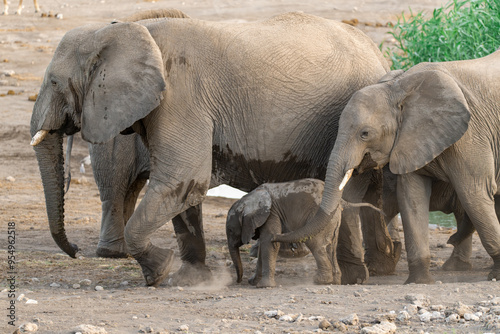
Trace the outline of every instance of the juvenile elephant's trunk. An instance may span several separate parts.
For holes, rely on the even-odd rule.
[[[232,260],[236,269],[237,277],[237,283],[241,283],[243,274],[243,269],[240,254],[239,247],[235,247],[231,246],[230,248],[229,246],[229,252]]]
[[[53,238],[59,247],[70,256],[75,258],[78,247],[68,241],[64,227],[64,160],[62,144],[62,135],[58,133],[46,135],[44,140],[34,147],[40,170],[45,196],[46,206],[50,229]]]

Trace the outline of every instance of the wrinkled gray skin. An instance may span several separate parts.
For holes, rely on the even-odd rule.
[[[271,242],[272,235],[292,231],[302,226],[316,211],[319,206],[323,189],[323,181],[312,179],[303,179],[284,183],[268,183],[261,185],[234,203],[228,213],[226,225],[226,233],[229,251],[237,272],[237,283],[242,282],[243,270],[239,248],[243,245],[249,243],[251,239],[259,239],[258,261],[255,274],[249,279],[249,283],[258,287],[275,287],[275,268],[276,260],[281,244]],[[317,263],[317,273],[314,280],[316,284],[331,284],[334,279],[331,258],[334,254],[332,244],[334,230],[327,230],[304,243],[311,251]]]
[[[73,249],[65,236],[63,222],[63,169],[62,136],[81,131],[83,139],[93,143],[104,143],[124,131],[135,131],[141,135],[150,152],[150,181],[146,194],[126,225],[125,235],[128,251],[140,263],[147,285],[158,285],[165,279],[173,261],[173,250],[159,248],[151,244],[150,237],[163,224],[180,214],[182,224],[174,225],[183,261],[178,277],[204,278],[210,273],[205,264],[205,247],[201,218],[201,204],[209,188],[224,183],[249,192],[264,182],[278,182],[311,177],[324,179],[329,154],[335,142],[338,118],[349,98],[356,90],[376,81],[389,70],[386,61],[371,40],[357,29],[341,23],[301,13],[288,13],[264,21],[247,23],[207,22],[186,18],[86,26],[72,30],[63,37],[48,68],[32,115],[31,135],[43,130],[50,132],[35,148],[43,182],[51,230],[58,245],[70,255]],[[360,190],[351,187],[358,198],[350,202],[361,202]]]
[[[500,51],[488,56],[474,60],[437,63],[423,63],[415,66],[403,74],[399,73],[391,80],[364,88],[354,94],[341,116],[337,141],[330,157],[322,202],[320,210],[326,217],[330,216],[338,205],[342,191],[338,189],[347,171],[358,168],[363,159],[371,158],[379,169],[388,163],[391,171],[397,175],[397,186],[398,202],[402,217],[409,268],[407,283],[428,283],[433,281],[429,271],[430,256],[428,232],[428,213],[433,181],[450,182],[465,212],[477,231],[483,245],[495,263],[487,279],[500,279],[500,226],[495,210],[494,196],[499,194],[500,162],[500,119],[497,114],[500,109]],[[312,231],[320,230],[329,224],[318,215],[314,219]],[[299,239],[304,235],[315,235],[310,232],[302,230],[284,240]]]

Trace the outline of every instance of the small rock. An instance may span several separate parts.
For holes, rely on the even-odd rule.
[[[377,324],[373,326],[364,327],[361,331],[362,334],[386,334],[395,333],[397,329],[397,326],[393,323],[386,321],[384,321],[379,324]]]
[[[50,284],[50,287],[57,288],[61,286],[60,284],[54,282]]]
[[[75,284],[74,284],[71,286],[75,289],[80,289],[81,285],[77,283]]]
[[[28,98],[29,101],[35,102],[38,96],[38,94],[34,94],[36,95],[30,95]]]
[[[431,305],[430,308],[432,311],[441,311],[445,309],[446,308],[442,305]]]
[[[414,315],[417,314],[418,310],[418,307],[415,305],[411,304],[404,306],[404,310],[408,312],[410,315]]]
[[[460,316],[457,314],[455,313],[450,314],[446,319],[445,317],[445,322],[448,323],[455,323],[459,321],[460,320]]]
[[[2,73],[4,76],[9,77],[15,75],[15,71],[13,70],[5,70],[7,71],[3,71]]]
[[[410,294],[405,296],[405,300],[412,302],[412,304],[413,304],[419,307],[425,307],[429,305],[430,303],[429,299],[425,296],[422,294]]]
[[[397,317],[397,320],[401,322],[403,322],[409,320],[411,318],[410,314],[406,311],[402,310],[404,311],[400,311]]]
[[[293,322],[294,320],[294,319],[293,315],[287,314],[289,315],[284,315],[279,318],[278,320],[280,321]]]
[[[105,289],[101,286],[98,285],[94,287],[95,291],[102,291]]]
[[[63,14],[59,13],[58,14],[57,13],[55,17],[57,18],[55,19],[63,19]]]
[[[20,332],[36,332],[38,329],[38,325],[33,323],[24,323],[26,324],[22,324],[19,328]]]
[[[13,90],[8,90],[7,93],[7,95],[16,95],[15,91]]]
[[[25,297],[25,295],[24,294],[20,294],[17,299],[17,301],[22,301]]]
[[[37,301],[33,299],[28,299],[26,302],[26,304],[31,304],[33,305],[38,304],[38,301]]]
[[[107,334],[107,332],[104,328],[86,324],[84,324],[77,326],[74,330],[74,332],[79,332],[83,334]]]
[[[178,331],[187,331],[185,332],[189,331],[189,326],[184,324],[185,325],[182,325],[178,327]]]
[[[264,312],[264,315],[270,318],[278,318],[284,315],[284,314],[285,313],[280,310],[270,310],[272,311],[268,311]]]
[[[359,319],[357,315],[358,314],[352,314],[346,317],[347,318],[340,319],[340,321],[347,325],[354,325],[354,326],[359,324]]]
[[[92,281],[88,279],[84,279],[79,282],[79,284],[83,286],[90,286],[92,282],[90,282]]]
[[[322,330],[326,330],[331,327],[332,327],[332,325],[328,320],[324,319],[320,321],[318,328],[320,328]]]
[[[348,328],[343,322],[337,321],[333,323],[332,324],[333,328],[342,331],[340,332],[344,332],[348,330]]]
[[[144,329],[139,330],[139,333],[154,333],[154,332],[153,328],[148,326],[149,327],[147,327]]]
[[[467,305],[463,304],[460,302],[459,302],[454,305],[454,306],[451,313],[457,313],[460,317],[464,317],[465,313],[472,313],[472,308]]]
[[[480,318],[475,314],[469,313],[465,313],[464,315],[464,319],[467,321],[479,321]]]
[[[122,286],[126,286],[130,283],[127,281],[123,281],[119,284]]]
[[[10,182],[14,182],[17,180],[15,178],[11,176],[7,176],[6,179],[6,180]]]
[[[430,322],[432,315],[430,312],[426,312],[424,313],[419,315],[419,318],[421,322]]]
[[[40,280],[37,278],[31,278],[31,281],[34,283],[38,283]]]

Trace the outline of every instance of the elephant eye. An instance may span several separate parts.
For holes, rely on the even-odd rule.
[[[57,86],[57,82],[53,80],[51,82],[52,86]]]
[[[361,139],[365,139],[364,140],[368,138],[369,136],[369,132],[366,130],[362,130],[364,131],[361,131],[360,135]]]

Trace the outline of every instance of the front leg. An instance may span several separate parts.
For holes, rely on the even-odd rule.
[[[275,276],[275,267],[278,254],[280,247],[280,243],[275,243],[271,241],[273,236],[281,233],[281,222],[279,218],[275,213],[271,212],[265,224],[260,228],[259,249],[258,263],[257,274],[261,271],[261,278],[256,285],[258,288],[271,287],[276,287]]]
[[[190,208],[172,219],[173,224],[180,252],[182,263],[181,268],[172,276],[172,285],[185,286],[195,285],[205,281],[211,280],[212,276],[210,270],[205,264],[206,252],[206,247],[204,237],[202,215],[202,204]]]
[[[397,194],[399,207],[401,212],[409,270],[409,277],[405,283],[430,283],[434,282],[429,270],[430,266],[429,231],[428,223],[429,211],[429,204],[432,186],[431,178],[412,173],[407,174],[398,175],[397,186]]]

